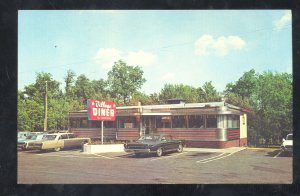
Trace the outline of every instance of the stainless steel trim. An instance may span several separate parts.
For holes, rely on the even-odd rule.
[[[217,138],[215,138],[219,141],[227,141],[228,140],[227,133],[228,133],[226,128],[221,128],[223,129],[218,129],[217,132]]]

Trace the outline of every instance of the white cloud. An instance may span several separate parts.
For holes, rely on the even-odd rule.
[[[95,57],[95,59],[98,64],[102,64],[104,68],[111,68],[113,66],[114,62],[119,61],[117,60],[122,59],[122,55],[121,54],[122,52],[117,49],[113,48],[100,48],[97,53]]]
[[[126,62],[131,65],[148,66],[154,63],[156,59],[155,55],[151,54],[152,53],[147,53],[141,50],[137,52],[129,52],[127,57],[125,59]]]
[[[163,80],[173,80],[175,78],[175,74],[170,72],[169,72],[164,75],[162,77]]]
[[[151,65],[155,62],[156,58],[155,54],[145,52],[141,50],[137,52],[129,52],[126,54],[123,52],[117,49],[113,48],[100,48],[97,53],[95,57],[96,62],[101,65],[105,68],[110,68],[115,64],[113,63],[121,59],[125,61],[127,64],[135,66],[137,65],[142,66],[147,66]]]
[[[195,54],[201,56],[207,56],[211,54],[214,54],[220,56],[224,56],[228,54],[231,50],[239,50],[244,48],[246,44],[244,40],[237,36],[230,36],[226,37],[222,36],[218,38],[214,39],[213,36],[209,35],[204,35],[198,39],[195,43],[196,48],[195,49]]]
[[[286,11],[285,15],[282,16],[279,20],[275,20],[273,23],[276,28],[276,29],[280,30],[281,29],[287,24],[291,22],[291,16],[292,18],[291,11]]]

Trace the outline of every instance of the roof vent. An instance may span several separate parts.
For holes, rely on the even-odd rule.
[[[174,99],[169,99],[167,100],[167,104],[185,104],[185,100],[184,99],[172,98]]]

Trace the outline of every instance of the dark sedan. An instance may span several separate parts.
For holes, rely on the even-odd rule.
[[[183,142],[179,140],[173,140],[171,136],[166,134],[155,134],[151,135],[145,135],[140,137],[137,141],[124,144],[124,148],[125,152],[128,152],[133,153],[137,156],[141,154],[150,153],[154,153],[159,157],[163,155],[163,153],[173,151],[182,152],[183,150]]]

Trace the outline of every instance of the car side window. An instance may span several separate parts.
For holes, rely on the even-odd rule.
[[[76,135],[72,134],[67,135],[70,137],[68,138],[75,138],[75,136]]]
[[[64,135],[61,135],[59,139],[68,139],[68,137],[65,133]]]

